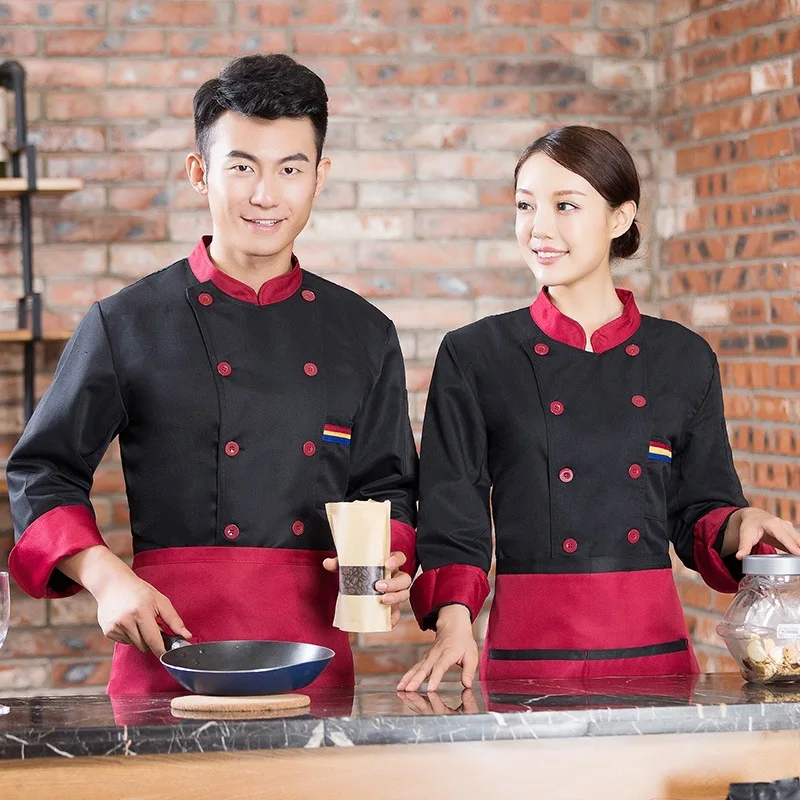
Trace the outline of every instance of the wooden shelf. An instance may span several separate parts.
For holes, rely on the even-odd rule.
[[[33,337],[31,331],[26,329],[9,330],[0,331],[0,343],[9,342],[25,342],[32,341]],[[40,341],[49,341],[56,342],[67,341],[72,335],[73,331],[69,330],[51,330],[43,332]]]
[[[4,474],[0,478],[0,496],[8,495],[8,487],[7,480]]]
[[[84,183],[81,179],[65,178],[38,178],[35,194],[40,195],[60,195],[78,191],[83,188]],[[28,188],[28,182],[26,178],[0,178],[0,197],[14,197],[24,194]]]

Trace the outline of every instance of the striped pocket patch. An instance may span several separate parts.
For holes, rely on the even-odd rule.
[[[649,447],[649,459],[671,463],[672,459],[672,450],[670,446],[661,442],[651,441]]]
[[[351,441],[352,429],[343,427],[326,424],[323,429],[322,440],[325,442],[335,443],[349,446]]]

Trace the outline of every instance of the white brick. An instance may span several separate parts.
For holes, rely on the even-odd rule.
[[[396,184],[382,183],[366,183],[359,186],[358,195],[358,207],[363,208],[477,208],[479,203],[477,184],[469,182],[417,182]]]
[[[715,298],[697,298],[692,303],[692,325],[696,327],[711,327],[728,325],[730,322],[730,310],[727,300]]]
[[[792,58],[785,58],[779,60],[766,63],[751,65],[751,89],[753,94],[758,94],[793,87],[793,65]]]
[[[592,66],[592,84],[600,88],[618,88],[640,90],[651,89],[655,87],[655,62],[645,61],[615,60],[596,60]]]
[[[413,212],[392,213],[345,211],[320,211],[313,213],[306,228],[301,234],[302,242],[384,240],[393,240],[409,238],[413,235]]]

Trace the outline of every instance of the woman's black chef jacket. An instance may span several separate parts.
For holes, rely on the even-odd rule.
[[[424,571],[412,587],[412,604],[422,627],[430,628],[443,604],[463,603],[475,618],[487,596],[494,522],[497,578],[481,667],[484,679],[684,674],[697,671],[672,573],[668,548],[671,540],[680,559],[719,591],[736,591],[735,560],[721,558],[720,549],[727,519],[736,508],[747,506],[734,467],[726,431],[718,364],[706,341],[677,323],[640,315],[631,293],[619,290],[623,314],[594,333],[588,353],[581,325],[559,312],[545,290],[529,308],[485,319],[447,335],[437,356],[422,434],[418,555]]]
[[[119,437],[131,519],[135,573],[168,596],[197,641],[225,639],[277,639],[305,641],[331,647],[338,653],[318,681],[329,685],[354,681],[348,635],[332,627],[338,578],[321,567],[334,548],[323,505],[329,501],[372,499],[392,502],[392,548],[408,555],[407,571],[414,573],[416,454],[408,417],[404,367],[395,327],[387,317],[356,294],[301,269],[295,259],[291,272],[267,282],[258,293],[218,270],[207,255],[208,237],[186,258],[93,305],[65,349],[54,379],[10,457],[7,470],[16,541],[8,562],[18,584],[32,596],[64,597],[81,589],[54,567],[62,559],[102,542],[89,498],[95,468],[115,435]],[[154,657],[128,645],[116,645],[108,693],[139,693],[179,688]]]

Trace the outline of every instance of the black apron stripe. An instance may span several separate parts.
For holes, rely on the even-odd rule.
[[[668,553],[637,557],[619,558],[613,557],[585,559],[562,558],[521,560],[497,558],[496,574],[569,574],[608,573],[641,571],[655,569],[671,569],[671,561]]]
[[[534,649],[489,649],[489,658],[494,660],[517,661],[535,661],[554,660],[583,661],[612,660],[653,656],[684,651],[688,650],[688,641],[684,638],[673,641],[645,646],[615,649],[606,649],[584,650],[576,649],[556,650]]]

